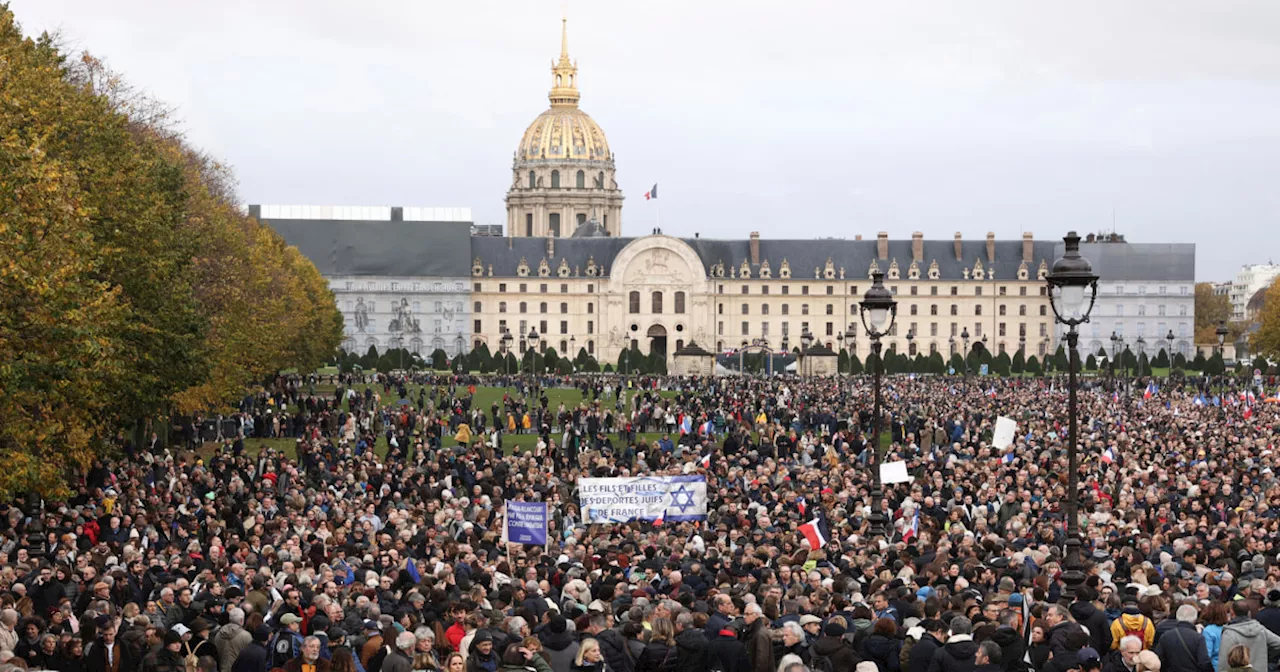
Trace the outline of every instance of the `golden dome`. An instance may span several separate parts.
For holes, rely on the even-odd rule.
[[[611,156],[604,133],[590,116],[575,107],[553,106],[535,119],[525,132],[517,152],[519,159],[526,160],[548,159],[553,160],[576,160],[607,161]]]
[[[559,60],[552,64],[553,83],[549,95],[551,107],[536,118],[525,131],[517,151],[517,160],[569,160],[606,161],[612,158],[604,132],[589,115],[578,108],[577,67],[569,58],[567,50],[567,21],[562,20],[562,46]]]

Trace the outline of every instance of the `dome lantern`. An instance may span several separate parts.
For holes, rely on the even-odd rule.
[[[576,80],[577,72],[576,64],[570,60],[567,47],[567,18],[562,18],[562,39],[561,52],[558,61],[552,63],[553,85],[549,93],[549,99],[552,107],[576,107],[580,98]]]

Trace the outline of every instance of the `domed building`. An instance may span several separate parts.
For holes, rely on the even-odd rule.
[[[576,63],[570,60],[567,47],[567,22],[563,22],[560,58],[552,64],[552,87],[549,94],[550,108],[542,113],[527,127],[514,154],[512,182],[506,197],[509,235],[521,237],[569,237],[590,221],[596,221],[592,236],[602,231],[609,236],[620,236],[623,197],[615,179],[615,158],[609,148],[605,133],[591,117],[579,108],[578,72]]]

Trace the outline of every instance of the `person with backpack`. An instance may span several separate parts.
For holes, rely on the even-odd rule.
[[[301,617],[291,613],[285,613],[280,618],[281,627],[270,644],[270,669],[283,668],[287,663],[300,655],[303,643],[303,638],[301,634]]]
[[[1120,640],[1126,636],[1136,636],[1142,640],[1144,650],[1153,647],[1155,635],[1155,627],[1150,618],[1147,617],[1139,610],[1136,597],[1126,595],[1123,599],[1123,606],[1121,616],[1111,623],[1111,631],[1112,649],[1118,649]]]

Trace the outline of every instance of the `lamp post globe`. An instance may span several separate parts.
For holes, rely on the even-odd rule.
[[[1064,239],[1064,256],[1056,260],[1046,279],[1050,301],[1056,321],[1066,326],[1069,363],[1069,395],[1068,482],[1065,507],[1066,523],[1066,560],[1062,578],[1064,585],[1063,602],[1073,601],[1086,578],[1082,568],[1078,508],[1078,464],[1077,447],[1079,431],[1078,425],[1077,372],[1079,367],[1078,340],[1078,326],[1089,321],[1089,316],[1096,300],[1098,277],[1092,270],[1090,262],[1079,253],[1080,238],[1073,230]]]

